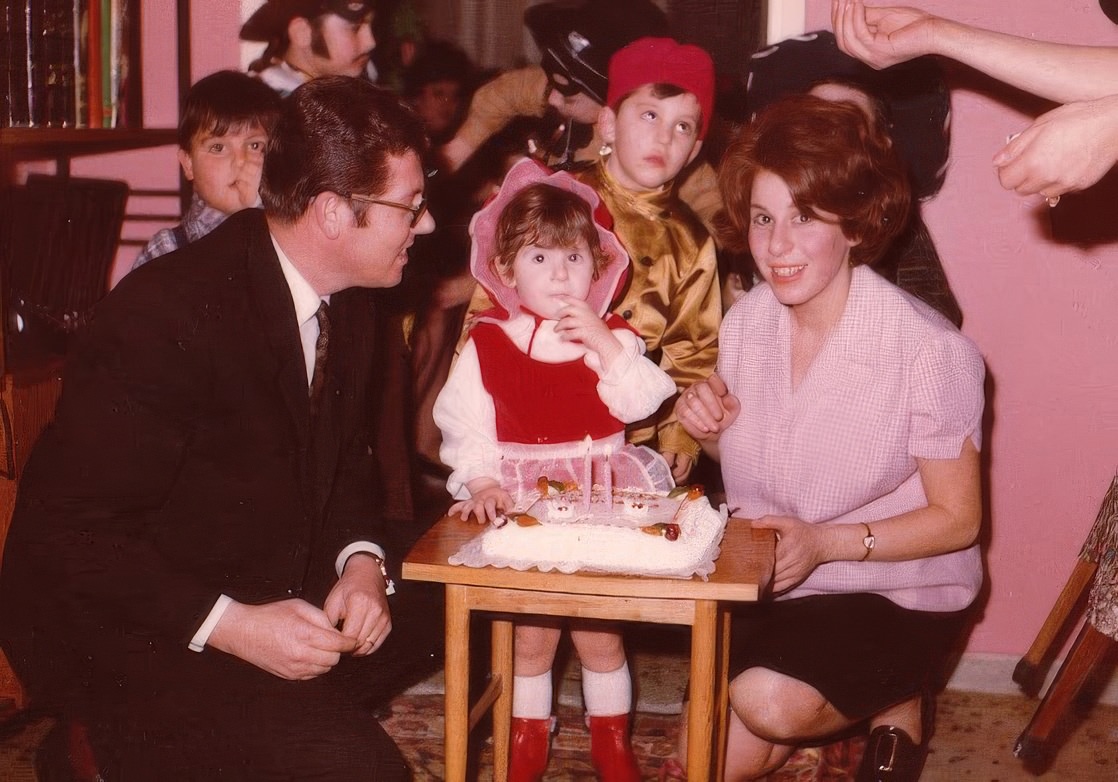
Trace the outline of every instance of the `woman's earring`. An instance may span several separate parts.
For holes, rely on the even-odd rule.
[[[606,157],[612,154],[612,148],[611,144],[607,142],[603,142],[598,151],[599,156]]]

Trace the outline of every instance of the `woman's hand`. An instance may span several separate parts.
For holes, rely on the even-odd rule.
[[[995,157],[993,162],[1002,186],[1023,195],[1040,194],[1052,200],[1066,192],[1085,189],[1098,181],[1112,168],[1118,156],[1118,95],[1098,100],[1066,104],[1043,114],[1027,129],[1013,138]]]
[[[479,524],[491,523],[502,513],[508,510],[512,505],[512,497],[493,480],[488,478],[478,478],[467,482],[466,486],[471,495],[470,499],[455,503],[448,511],[448,515],[459,515],[462,520],[467,520],[472,513]]]
[[[775,530],[777,538],[773,584],[773,594],[779,594],[801,583],[822,563],[829,561],[829,531],[825,526],[810,524],[791,517],[767,516],[752,522],[752,527]]]
[[[705,380],[697,382],[680,395],[675,406],[675,413],[682,426],[697,441],[704,444],[718,440],[723,431],[735,421],[740,411],[740,404],[737,398],[731,394],[722,378],[715,373]]]

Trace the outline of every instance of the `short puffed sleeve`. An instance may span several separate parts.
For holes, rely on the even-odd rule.
[[[933,332],[921,343],[912,366],[909,382],[911,406],[910,453],[913,457],[929,459],[955,459],[960,455],[964,440],[970,436],[977,450],[981,450],[981,424],[984,407],[984,364],[977,348],[971,340],[953,329],[943,328]]]

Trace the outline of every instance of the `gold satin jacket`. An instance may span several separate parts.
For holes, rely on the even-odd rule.
[[[621,299],[612,309],[643,337],[650,357],[672,378],[680,392],[710,375],[716,368],[718,334],[722,312],[714,242],[695,215],[674,195],[671,184],[656,193],[636,193],[619,186],[600,161],[598,165],[576,176],[598,192],[614,218],[614,230],[631,257],[630,276]],[[629,427],[628,440],[636,444],[650,444],[661,452],[682,453],[696,459],[701,449],[676,420],[673,397],[652,417]]]

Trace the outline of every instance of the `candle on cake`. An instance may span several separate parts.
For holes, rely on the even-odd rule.
[[[592,439],[588,434],[584,440],[583,448],[584,452],[583,479],[582,483],[583,497],[583,509],[586,514],[589,514],[591,510],[592,488]]]
[[[607,445],[605,449],[605,457],[603,467],[603,482],[605,497],[607,508],[612,508],[612,470],[610,460],[612,449],[611,445]]]

